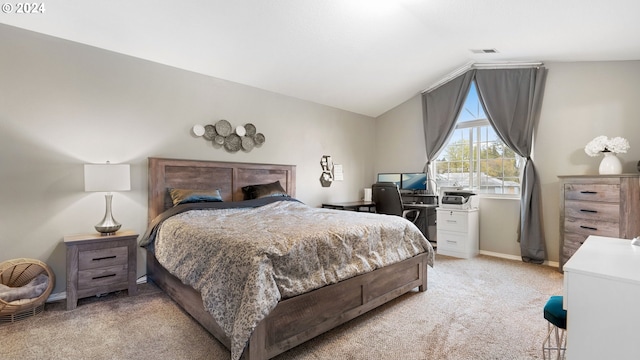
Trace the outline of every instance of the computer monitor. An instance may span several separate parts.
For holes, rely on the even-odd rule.
[[[426,173],[402,173],[401,180],[401,185],[400,189],[407,191],[423,191],[427,190],[427,178]]]
[[[377,176],[377,181],[378,183],[383,182],[390,182],[395,183],[400,189],[402,178],[402,174],[398,173],[378,173]]]

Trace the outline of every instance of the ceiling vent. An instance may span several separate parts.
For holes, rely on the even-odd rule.
[[[472,53],[479,54],[494,54],[499,52],[495,49],[472,49],[470,50]]]

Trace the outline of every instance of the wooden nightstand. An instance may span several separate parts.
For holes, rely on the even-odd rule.
[[[103,236],[98,233],[64,236],[64,242],[67,248],[66,262],[67,286],[67,311],[76,308],[78,299],[107,293],[115,291],[127,289],[130,296],[137,292],[136,276],[137,262],[137,242],[138,234],[128,230],[124,230],[109,236]]]

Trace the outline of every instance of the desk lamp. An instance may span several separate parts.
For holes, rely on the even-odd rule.
[[[114,235],[116,231],[120,229],[121,225],[113,218],[112,211],[112,191],[130,191],[130,164],[111,164],[108,162],[105,164],[84,164],[84,175],[85,191],[95,191],[106,192],[105,196],[106,202],[106,209],[104,217],[101,222],[95,225],[95,229],[102,235]]]

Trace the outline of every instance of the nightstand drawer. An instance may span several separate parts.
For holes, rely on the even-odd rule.
[[[127,272],[128,268],[126,264],[122,265],[118,265],[102,268],[83,270],[78,272],[78,290],[80,290],[113,284],[120,283],[127,283]]]
[[[128,256],[128,250],[127,246],[123,246],[119,247],[109,248],[104,249],[83,251],[79,251],[78,260],[79,260],[78,269],[81,270],[91,269],[107,267],[117,265],[127,264]]]

